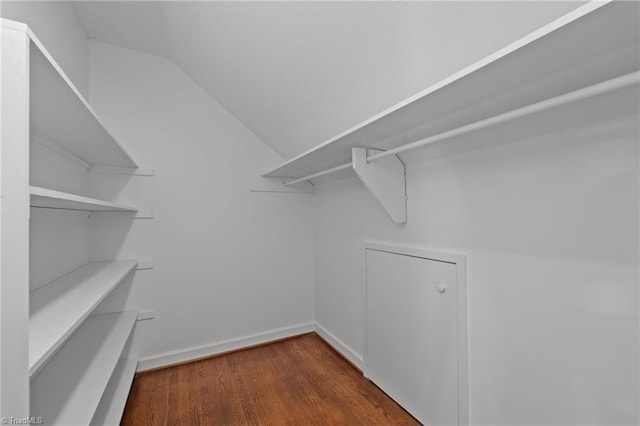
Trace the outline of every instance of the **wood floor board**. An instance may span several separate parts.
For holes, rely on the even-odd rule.
[[[252,348],[140,374],[134,380],[121,425],[129,426],[150,425],[415,425],[419,423],[339,355],[318,336],[313,333]]]

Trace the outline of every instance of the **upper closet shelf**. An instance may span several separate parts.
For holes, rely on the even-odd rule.
[[[36,207],[60,209],[88,211],[111,211],[134,212],[138,210],[136,207],[124,205],[77,195],[39,187],[30,186],[31,198],[31,206]]]
[[[434,157],[461,150],[451,145],[463,145],[473,148],[478,131],[493,126],[502,126],[496,136],[510,141],[529,131],[533,133],[589,124],[595,120],[606,120],[637,112],[638,98],[637,94],[640,44],[639,20],[640,6],[637,2],[591,2],[576,9],[555,21],[439,82],[406,100],[267,172],[262,176],[283,178],[289,182],[300,178],[309,179],[328,172],[351,168],[353,147],[359,147],[388,151],[411,145],[412,150],[399,154],[403,161]],[[366,158],[371,162],[386,155],[378,152]],[[545,108],[528,108],[541,105]],[[429,139],[426,144],[417,143]],[[511,114],[517,111],[526,114]],[[518,121],[517,126],[509,121]],[[424,149],[428,145],[435,148]]]
[[[87,101],[40,42],[25,24],[2,19],[2,29],[25,31],[30,39],[30,128],[32,136],[55,143],[91,164],[134,168],[138,165],[103,124]]]

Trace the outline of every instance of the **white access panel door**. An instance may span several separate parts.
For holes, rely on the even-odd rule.
[[[366,254],[367,277],[366,282],[366,358],[365,375],[424,425],[458,425],[458,373],[456,268],[455,264],[399,254],[367,249]]]

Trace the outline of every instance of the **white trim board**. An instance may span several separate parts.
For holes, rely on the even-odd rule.
[[[368,250],[373,250],[388,253],[396,254],[449,263],[456,266],[457,305],[458,341],[458,425],[469,425],[469,356],[467,306],[467,280],[466,255],[434,248],[411,246],[367,240],[364,244],[364,253]],[[367,330],[366,307],[365,305],[363,327],[364,343],[364,359],[367,360]],[[363,290],[363,303],[366,303],[366,269],[367,265],[365,260],[365,284]],[[366,377],[366,368],[363,369]],[[366,367],[366,361],[362,365]]]
[[[346,358],[353,364],[362,371],[364,367],[364,360],[363,356],[359,354],[345,343],[330,332],[323,326],[317,322],[315,324],[315,332],[339,353]]]
[[[237,350],[260,344],[266,343],[280,339],[290,337],[315,331],[315,324],[311,322],[279,328],[220,341],[179,350],[166,352],[149,356],[141,357],[139,361],[137,370],[138,372],[190,361],[230,351]]]
[[[267,343],[281,339],[301,335],[306,333],[315,332],[339,353],[361,370],[364,364],[363,357],[341,340],[316,321],[303,324],[275,329],[263,332],[248,335],[200,346],[193,347],[182,350],[167,352],[141,358],[138,365],[138,372],[156,368],[168,366],[179,363],[186,362],[235,350],[239,350],[259,344]]]

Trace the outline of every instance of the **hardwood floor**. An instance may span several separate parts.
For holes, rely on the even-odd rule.
[[[135,426],[148,425],[376,425],[415,425],[419,423],[313,333],[287,340],[141,374],[135,378],[125,411],[122,424]]]

